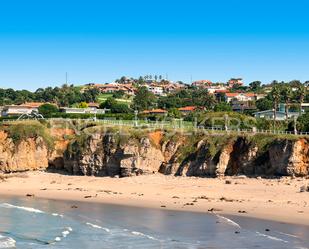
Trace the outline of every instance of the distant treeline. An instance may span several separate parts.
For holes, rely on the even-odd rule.
[[[26,90],[15,90],[11,88],[5,89],[0,89],[0,105],[19,104],[32,101],[37,102],[48,102],[57,104],[59,106],[69,106],[75,103],[86,102],[95,102],[99,92],[97,89],[88,89],[83,92],[80,91],[81,89],[72,85],[68,85],[64,84],[63,86],[59,87],[48,87],[44,89],[40,88],[33,92]]]

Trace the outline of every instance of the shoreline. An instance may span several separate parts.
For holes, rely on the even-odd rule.
[[[13,175],[0,183],[0,195],[7,197],[23,197],[43,199],[53,200],[108,204],[135,207],[177,211],[183,211],[237,216],[309,226],[309,206],[305,200],[309,200],[309,192],[299,193],[300,187],[309,183],[309,179],[299,178],[264,179],[248,178],[226,177],[221,179],[209,178],[183,177],[166,176],[157,174],[125,178],[119,178],[63,175],[55,173],[34,172]]]

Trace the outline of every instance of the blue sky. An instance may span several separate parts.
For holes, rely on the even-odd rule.
[[[0,2],[0,87],[33,90],[40,87],[60,85],[65,82],[65,72],[68,72],[70,83],[79,84],[94,82],[101,83],[111,81],[123,75],[135,77],[148,74],[168,74],[170,79],[189,82],[192,75],[193,80],[208,79],[215,81],[225,81],[232,77],[242,77],[248,83],[254,80],[269,82],[275,79],[288,81],[294,79],[309,80],[309,24],[308,15],[309,3],[305,0],[286,1],[268,0],[251,1],[245,0],[212,0],[170,1],[166,0],[146,1],[137,0],[125,1],[120,0],[116,1],[90,0],[85,1],[35,0],[12,0]]]

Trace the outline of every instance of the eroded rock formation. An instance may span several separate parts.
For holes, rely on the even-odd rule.
[[[53,150],[49,149],[42,137],[31,137],[17,142],[10,138],[6,132],[0,131],[0,172],[11,172],[52,168],[56,170],[64,170],[71,174],[78,175],[109,176],[127,176],[158,173],[183,176],[214,177],[220,177],[226,175],[268,176],[280,176],[284,175],[299,176],[307,176],[309,172],[309,148],[308,139],[304,138],[284,138],[259,135],[251,136],[231,136],[221,137],[217,135],[208,135],[192,137],[181,134],[170,136],[158,131],[154,132],[144,132],[141,136],[126,134],[124,139],[119,134],[99,131],[94,132],[89,135],[84,134],[77,136],[69,130],[59,130],[53,135],[57,137]],[[66,138],[71,135],[71,139]]]

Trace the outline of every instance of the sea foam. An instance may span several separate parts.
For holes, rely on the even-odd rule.
[[[279,241],[284,243],[288,243],[289,242],[282,239],[272,236],[268,235],[258,232],[256,232],[257,235],[263,237],[267,238],[271,240]]]
[[[110,229],[102,227],[98,225],[87,222],[86,224],[89,226],[91,226],[93,228],[99,229],[103,230],[107,232],[110,232]]]
[[[23,210],[28,212],[37,213],[45,213],[44,211],[37,209],[29,207],[20,206],[16,206],[8,203],[2,203],[1,205],[0,203],[0,208],[11,208]]]
[[[7,237],[0,235],[0,248],[16,248],[16,242],[13,238]]]
[[[232,220],[223,216],[216,214],[217,217],[223,220],[232,225],[236,227],[241,228],[239,224]]]

